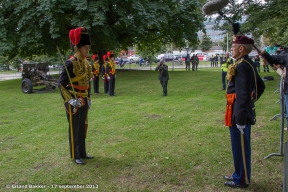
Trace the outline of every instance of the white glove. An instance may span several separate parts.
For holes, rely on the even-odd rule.
[[[116,80],[116,76],[115,74],[115,78]]]
[[[81,100],[71,99],[67,102],[74,107],[81,107],[82,105],[81,101],[79,101]]]
[[[245,129],[246,125],[240,125],[236,124],[237,127],[241,133],[242,134],[244,134],[244,131],[243,130]]]
[[[109,76],[106,78],[110,80],[110,76]]]
[[[88,109],[91,109],[92,102],[91,99],[87,99]]]
[[[102,77],[103,81],[105,78],[106,77]]]

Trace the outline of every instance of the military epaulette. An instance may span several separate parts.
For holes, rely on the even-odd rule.
[[[236,66],[244,61],[244,58],[242,58],[238,60],[233,64],[229,65],[226,78],[227,78],[228,81],[231,81],[233,76],[235,76]]]
[[[68,60],[73,61],[77,61],[77,58],[73,56],[74,57],[72,57]]]

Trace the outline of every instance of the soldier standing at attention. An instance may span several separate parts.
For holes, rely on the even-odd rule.
[[[107,55],[109,58],[109,75],[110,79],[109,84],[109,95],[111,96],[115,96],[115,89],[116,73],[116,63],[114,61],[114,56],[113,52],[108,52]]]
[[[158,79],[160,80],[160,84],[162,85],[163,91],[163,96],[167,96],[167,89],[169,77],[168,71],[168,67],[169,66],[165,65],[164,60],[161,60],[159,64],[155,69],[155,71],[159,71]]]
[[[255,107],[254,103],[258,100],[263,93],[265,88],[265,85],[262,79],[259,75],[253,62],[248,55],[253,49],[254,40],[243,35],[241,36],[233,36],[232,57],[236,60],[235,63],[230,65],[227,74],[227,78],[229,81],[226,95],[227,101],[225,117],[225,125],[229,127],[232,150],[234,165],[234,173],[223,178],[227,180],[223,185],[235,188],[243,188],[249,186],[251,173],[251,125],[255,125]]]
[[[87,155],[86,150],[85,140],[87,132],[88,125],[87,120],[88,110],[91,106],[90,95],[88,90],[90,81],[93,77],[92,68],[86,58],[88,55],[91,43],[90,42],[90,37],[86,28],[84,27],[80,27],[75,29],[70,30],[69,36],[72,49],[75,53],[73,57],[67,60],[66,61],[60,76],[58,85],[63,99],[68,122],[69,124],[68,132],[69,132],[70,155],[74,160],[76,164],[84,164],[84,159],[90,159],[94,157]]]
[[[92,59],[94,62],[92,68],[93,76],[94,92],[94,94],[98,94],[99,92],[99,72],[100,70],[99,59],[97,55],[98,54],[94,54],[92,55]]]
[[[107,55],[103,55],[103,65],[101,67],[101,71],[104,87],[104,93],[107,94],[108,94],[109,88],[109,80],[110,78],[107,72],[108,66],[108,64]]]
[[[226,79],[228,68],[230,64],[233,64],[233,59],[229,57],[229,53],[228,52],[224,55],[226,56],[224,59],[221,64],[222,78],[222,90],[226,90],[226,85],[227,79]]]

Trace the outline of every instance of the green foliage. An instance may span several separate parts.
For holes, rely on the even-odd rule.
[[[204,34],[203,37],[202,41],[200,45],[200,47],[202,50],[203,51],[207,51],[212,47],[213,43],[213,42],[210,37],[206,34]]]
[[[139,45],[139,49],[147,49],[154,53],[160,50],[163,45],[172,42],[178,47],[184,47],[184,39],[188,40],[191,44],[197,44],[197,38],[196,32],[203,28],[202,22],[204,18],[201,12],[201,8],[204,0],[167,0],[163,1],[131,0],[122,1],[106,0],[90,1],[92,0],[73,0],[69,1],[61,0],[35,0],[31,1],[13,0],[15,1],[2,0],[0,8],[1,15],[0,18],[0,53],[8,56],[12,58],[19,54],[22,57],[29,57],[32,55],[56,55],[57,46],[63,51],[70,49],[68,35],[70,29],[79,26],[84,26],[88,28],[92,42],[92,52],[102,54],[109,50],[113,50],[117,48],[125,49],[130,46],[135,45]]]
[[[245,34],[251,34],[254,38],[258,38],[262,35],[267,38],[269,38],[269,44],[272,45],[278,44],[287,45],[288,31],[287,25],[288,23],[287,17],[288,5],[286,0],[268,1],[250,0],[240,2],[239,4],[234,1],[231,1],[226,8],[222,10],[228,17],[232,22],[242,22],[240,31]],[[217,23],[220,24],[220,21],[224,21],[224,25],[218,27],[221,29],[226,29],[230,31],[232,30],[231,24],[221,16],[217,16]],[[242,20],[243,15],[245,19],[247,20]]]

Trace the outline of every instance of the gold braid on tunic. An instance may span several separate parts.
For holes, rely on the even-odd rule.
[[[96,76],[100,75],[99,74],[99,72],[100,66],[98,62],[94,62],[93,66],[94,68],[94,72],[92,73]]]
[[[109,60],[109,65],[111,69],[111,73],[112,75],[116,74],[116,64],[111,60]]]
[[[73,65],[73,72],[75,75],[75,77],[71,78],[72,83],[77,82],[78,84],[78,86],[89,86],[90,79],[93,78],[92,67],[87,60],[87,59],[78,53],[76,53],[72,59],[70,59]],[[88,97],[88,90],[85,90],[85,93],[79,93],[82,97]],[[74,94],[73,90],[69,90],[70,94]],[[76,93],[77,95],[78,93],[78,92]]]
[[[257,80],[256,73],[254,69],[254,68],[251,63],[246,60],[243,59],[245,58],[240,58],[242,59],[237,60],[235,63],[230,65],[228,69],[227,76],[226,75],[227,80],[232,81],[232,77],[235,76],[236,66],[241,63],[244,62],[245,62],[250,66],[252,70],[254,75],[255,87],[255,95],[256,93],[254,101],[256,101],[258,98],[258,93]],[[251,98],[252,100],[254,99],[252,98]]]
[[[228,81],[232,81],[232,77],[235,76],[236,66],[244,61],[244,58],[242,58],[238,60],[233,64],[229,65],[226,77]]]

